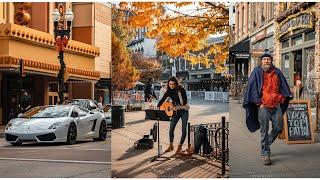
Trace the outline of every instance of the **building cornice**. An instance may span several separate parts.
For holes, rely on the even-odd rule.
[[[22,59],[23,61],[25,70],[30,71],[45,73],[55,75],[57,74],[61,66],[52,64],[36,61],[26,59]],[[96,71],[90,71],[74,68],[67,67],[66,70],[69,74],[69,76],[82,78],[84,79],[99,80],[100,76],[100,73]],[[18,69],[19,67],[20,59],[18,58],[7,56],[4,56],[0,57],[0,69],[3,68],[11,68]]]
[[[8,37],[11,39],[20,40],[18,41],[23,41],[41,46],[49,47],[55,49],[55,41],[54,36],[48,33],[40,31],[26,27],[14,24],[0,24],[0,37]],[[98,48],[94,46],[80,42],[72,40],[70,40],[67,46],[65,51],[68,52],[81,55],[84,56],[94,57],[99,56],[100,52]]]
[[[302,10],[300,9],[306,9],[313,6],[313,5],[317,3],[315,2],[301,2],[299,3],[293,7],[279,14],[276,18],[276,22],[280,22],[287,18],[287,17],[300,11]]]

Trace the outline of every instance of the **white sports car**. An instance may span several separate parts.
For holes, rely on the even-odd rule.
[[[79,140],[91,139],[105,141],[107,134],[107,127],[105,119],[100,113],[95,113],[75,105],[57,105],[53,106],[41,106],[33,108],[27,112],[14,119],[10,120],[5,129],[5,140],[13,145],[20,145],[24,142],[31,142],[29,141],[50,143],[57,142],[65,142],[68,144],[75,144]]]

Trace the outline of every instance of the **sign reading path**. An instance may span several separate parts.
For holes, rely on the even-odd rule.
[[[310,102],[307,100],[293,100],[289,102],[289,104],[288,108],[284,117],[284,126],[286,141],[287,144],[306,143],[314,143],[314,137],[312,129],[310,106]]]

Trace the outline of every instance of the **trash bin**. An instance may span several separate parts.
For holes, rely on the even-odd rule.
[[[125,106],[121,105],[113,105],[112,108],[112,116],[111,114],[112,120],[112,129],[122,128],[124,127],[125,119]]]

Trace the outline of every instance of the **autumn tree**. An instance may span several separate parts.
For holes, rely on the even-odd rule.
[[[161,64],[158,59],[154,58],[149,58],[142,55],[144,54],[138,53],[132,53],[132,63],[135,68],[140,72],[140,81],[145,82],[147,82],[149,78],[154,78],[155,80],[159,80],[162,74],[162,68]]]
[[[147,32],[148,37],[157,39],[157,49],[164,52],[172,57],[182,57],[194,64],[199,62],[205,64],[214,63],[217,69],[215,70],[225,70],[227,67],[223,67],[228,56],[228,50],[229,38],[226,38],[223,44],[212,45],[207,42],[208,38],[212,35],[226,33],[229,31],[229,15],[228,8],[225,3],[213,2],[123,2],[119,4],[118,10],[125,12],[130,11],[133,15],[129,16],[126,20],[130,26],[127,27],[136,28],[147,27],[149,31]],[[206,48],[211,48],[204,53],[190,53],[200,51]],[[214,57],[214,59],[210,59],[209,57]]]
[[[139,73],[132,65],[129,52],[128,51],[124,42],[119,39],[113,31],[112,33],[112,81],[113,89],[116,90],[127,90],[134,87],[135,86],[135,82],[139,79]]]
[[[121,10],[115,7],[117,6],[113,5],[112,6],[112,32],[114,32],[117,37],[126,44],[128,44],[133,38],[135,34],[135,31],[129,26],[128,25],[128,12],[126,11]]]

